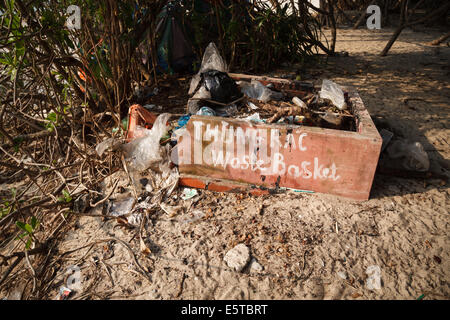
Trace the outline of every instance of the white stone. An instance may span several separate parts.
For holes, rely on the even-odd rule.
[[[241,272],[250,260],[250,251],[248,247],[244,244],[239,244],[232,249],[228,251],[224,257],[224,261],[226,262],[228,266],[236,271]]]
[[[341,278],[345,280],[346,278],[347,280],[347,276],[346,272],[340,271],[341,272],[337,272],[338,276]]]
[[[251,273],[252,272],[261,272],[265,269],[263,267],[256,259],[252,258],[249,265]]]

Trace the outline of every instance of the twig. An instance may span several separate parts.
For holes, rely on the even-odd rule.
[[[93,208],[107,201],[111,196],[115,190],[119,182],[119,179],[117,179],[112,189],[106,197],[97,202],[93,204],[91,200],[90,202],[90,206]]]
[[[25,255],[25,259],[29,268],[30,268],[33,278],[33,287],[32,292],[33,294],[36,288],[36,273],[29,259],[28,252],[27,250],[24,251]]]

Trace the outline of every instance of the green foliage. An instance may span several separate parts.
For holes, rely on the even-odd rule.
[[[209,6],[207,10],[197,4],[192,11],[190,6],[184,7],[190,9],[185,12],[188,28],[192,29],[192,40],[200,57],[208,43],[212,41],[216,43],[233,69],[241,72],[248,71],[264,71],[277,66],[281,62],[303,63],[317,52],[316,46],[320,29],[319,23],[311,16],[306,8],[294,13],[290,11],[290,4],[279,5],[274,9],[263,3],[253,5],[243,1],[227,1]]]
[[[16,226],[24,232],[17,237],[17,239],[19,239],[25,242],[26,247],[27,251],[30,248],[32,244],[35,240],[34,234],[37,229],[38,228],[40,223],[35,216],[33,216],[29,224],[24,222],[16,221]]]
[[[13,211],[15,206],[9,201],[3,200],[4,201],[1,206],[0,209],[0,219],[1,219]],[[13,200],[15,200],[17,192],[17,189],[15,188],[11,188],[11,196]]]
[[[67,190],[63,190],[62,193],[63,196],[58,198],[59,203],[60,202],[64,202],[68,203],[72,201],[72,196],[71,198],[70,194]]]
[[[0,219],[1,219],[10,213],[11,213],[12,209],[9,202],[7,201],[5,202],[4,202],[2,207],[0,209]]]
[[[54,126],[56,126],[58,121],[58,117],[56,113],[54,112],[50,112],[45,119],[49,121],[45,124],[45,126],[49,132],[54,130]]]

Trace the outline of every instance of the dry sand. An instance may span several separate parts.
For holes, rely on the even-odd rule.
[[[376,175],[370,200],[363,202],[348,201],[328,195],[294,193],[257,197],[201,191],[190,211],[199,210],[209,215],[208,219],[185,223],[182,214],[171,219],[164,213],[153,214],[144,234],[144,241],[153,253],[146,257],[139,254],[139,238],[135,238],[130,243],[142,266],[150,271],[148,279],[139,274],[125,246],[117,241],[106,242],[71,253],[57,271],[49,299],[54,298],[59,288],[67,279],[66,270],[71,264],[81,267],[81,288],[72,298],[177,299],[416,299],[424,293],[424,299],[446,299],[450,297],[449,238],[449,190],[447,185],[441,186],[439,180],[412,180]],[[356,86],[371,115],[382,115],[391,120],[404,135],[423,144],[430,157],[445,166],[450,154],[449,106],[450,88],[448,84],[450,47],[428,47],[425,43],[441,35],[436,31],[416,32],[405,30],[386,58],[377,57],[393,30],[370,31],[366,30],[338,30],[337,51],[348,51],[350,56],[330,58],[328,66],[306,72],[314,79],[329,78],[340,84]],[[128,242],[137,232],[118,227],[115,219],[104,223],[100,218],[81,217],[59,247],[60,253],[97,240],[114,236]],[[265,269],[259,273],[245,269],[240,273],[230,270],[222,259],[227,251],[242,241],[249,246],[251,254]],[[381,273],[381,289],[369,290],[366,285],[366,269],[373,265],[379,266]],[[189,205],[190,201],[174,200],[173,204]],[[403,104],[403,98],[422,98]],[[91,213],[100,213],[102,209],[98,208]]]

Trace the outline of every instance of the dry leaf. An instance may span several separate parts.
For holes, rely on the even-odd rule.
[[[361,297],[363,295],[357,292],[356,292],[352,294],[352,298],[356,299],[357,298]]]
[[[147,256],[150,254],[151,254],[151,250],[147,247],[141,237],[140,242],[140,247],[141,253]]]

